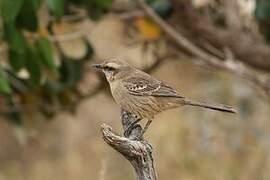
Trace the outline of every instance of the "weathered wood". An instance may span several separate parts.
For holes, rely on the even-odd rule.
[[[132,114],[123,110],[121,114],[122,123],[124,131],[124,137],[117,135],[113,132],[111,127],[105,124],[102,124],[101,129],[105,142],[113,148],[120,153],[130,162],[134,169],[138,180],[157,180],[157,177],[154,165],[154,161],[152,156],[152,152],[153,148],[148,142],[141,137],[142,127],[138,124],[133,123],[137,121]]]

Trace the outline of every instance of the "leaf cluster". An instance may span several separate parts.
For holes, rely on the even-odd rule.
[[[61,24],[64,16],[76,16],[71,7],[86,9],[91,19],[98,20],[102,15],[108,11],[112,4],[112,0],[0,0],[0,32],[1,44],[5,43],[8,47],[8,53],[7,61],[3,60],[0,61],[0,105],[5,108],[1,108],[0,113],[5,115],[18,124],[22,123],[23,115],[27,112],[40,112],[44,115],[50,117],[60,108],[71,105],[76,97],[77,93],[76,86],[83,75],[83,66],[92,56],[94,52],[90,42],[83,37],[81,37],[82,42],[86,50],[84,55],[78,58],[70,57],[65,54],[58,41],[52,41],[55,32],[51,29],[54,25]],[[44,17],[39,14],[48,14],[49,22],[44,24]]]

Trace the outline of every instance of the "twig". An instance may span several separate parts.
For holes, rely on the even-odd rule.
[[[240,60],[234,59],[233,61],[229,61],[226,59],[221,59],[217,57],[212,55],[201,49],[186,38],[180,33],[175,30],[175,29],[162,19],[154,12],[152,8],[147,5],[144,1],[145,0],[138,0],[140,6],[151,19],[160,26],[163,30],[175,43],[181,47],[183,47],[192,54],[199,58],[203,61],[212,66],[216,68],[225,70],[229,72],[231,72],[251,82],[260,87],[261,87],[268,96],[270,96],[270,84],[268,79],[264,76],[259,75],[258,73],[254,72],[251,70],[246,66],[239,61]]]

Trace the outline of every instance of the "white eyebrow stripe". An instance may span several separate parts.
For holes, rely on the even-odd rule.
[[[119,65],[115,63],[107,63],[106,65],[109,67],[117,68],[121,65]]]

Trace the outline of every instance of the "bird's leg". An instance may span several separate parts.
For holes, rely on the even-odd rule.
[[[144,128],[141,133],[141,135],[142,137],[144,133],[145,133],[152,122],[151,118],[149,121],[149,118]]]

